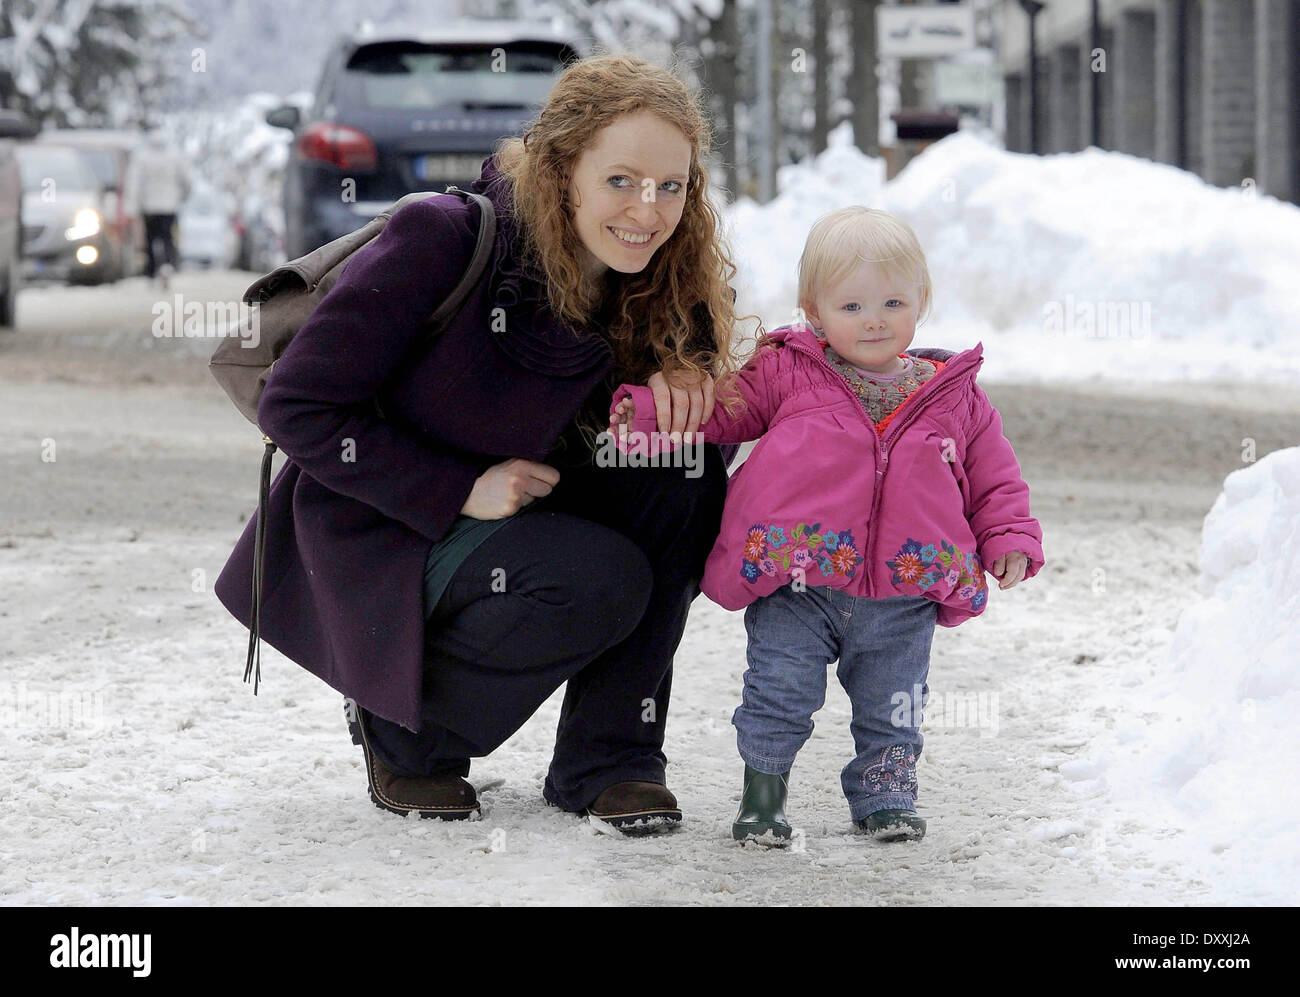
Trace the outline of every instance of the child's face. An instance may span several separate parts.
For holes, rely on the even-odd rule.
[[[840,283],[819,290],[806,310],[809,319],[838,354],[854,365],[881,373],[891,373],[900,368],[896,356],[909,347],[914,337],[919,307],[919,285],[899,278],[891,279],[880,264],[862,263]]]

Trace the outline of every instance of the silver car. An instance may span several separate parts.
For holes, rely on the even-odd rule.
[[[71,147],[31,143],[18,146],[16,150],[22,182],[23,278],[30,282],[100,283],[110,276],[102,211],[100,186],[84,158]]]
[[[141,138],[137,133],[102,129],[45,129],[36,136],[36,142],[73,147],[79,151],[96,177],[101,193],[106,239],[106,266],[112,280],[144,273],[144,249],[143,220],[138,210],[128,203],[125,194],[126,177],[131,163],[141,144]]]

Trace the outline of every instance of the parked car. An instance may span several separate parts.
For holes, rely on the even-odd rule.
[[[35,124],[19,112],[0,108],[0,328],[12,330],[15,324],[17,295],[22,279],[22,207],[23,189],[21,171],[17,160],[15,140],[29,138],[35,133]]]
[[[79,152],[71,147],[33,142],[18,146],[16,150],[22,179],[23,257],[23,279],[27,281],[52,281],[72,283],[103,283],[110,275],[105,250],[108,245],[103,219],[100,187],[91,169]]]
[[[48,129],[37,135],[37,141],[74,147],[83,155],[100,185],[103,207],[108,279],[113,280],[136,275],[144,271],[144,251],[143,221],[138,211],[130,205],[125,195],[125,183],[130,163],[141,145],[141,135],[132,132],[101,129]]]
[[[545,101],[561,69],[581,56],[584,42],[575,35],[516,20],[452,22],[435,30],[368,32],[341,39],[328,55],[312,108],[305,115],[289,104],[266,114],[268,123],[296,131],[285,179],[285,250],[292,259],[355,229],[408,192],[466,185],[479,176],[481,164],[499,138],[519,133]]]
[[[178,213],[179,242],[178,249],[182,262],[226,269],[234,265],[240,249],[234,200],[230,194],[210,184],[196,183]]]

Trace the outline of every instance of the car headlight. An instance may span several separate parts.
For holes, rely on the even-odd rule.
[[[65,238],[70,241],[82,240],[98,234],[101,228],[101,219],[99,213],[91,208],[79,209],[74,217],[74,223],[72,227],[65,230]]]

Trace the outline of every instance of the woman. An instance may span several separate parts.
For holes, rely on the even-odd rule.
[[[274,366],[259,405],[259,425],[289,457],[269,495],[261,630],[268,642],[359,704],[349,728],[365,753],[372,801],[394,813],[458,819],[478,811],[468,761],[500,746],[564,681],[568,683],[543,796],[552,805],[631,831],[669,826],[682,816],[665,784],[663,743],[674,656],[721,513],[727,476],[722,452],[707,444],[702,475],[667,467],[602,467],[593,458],[594,435],[605,428],[613,387],[624,380],[653,387],[662,431],[694,431],[713,411],[715,378],[736,369],[730,350],[734,272],[707,196],[708,125],[686,87],[673,74],[633,57],[602,56],[570,65],[525,137],[503,140],[472,187],[492,200],[500,222],[492,267],[459,315],[431,345],[420,344],[420,327],[466,270],[478,227],[478,208],[451,196],[425,199],[397,211],[379,238],[358,253]],[[253,532],[250,523],[214,588],[227,609],[248,625]]]

